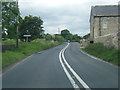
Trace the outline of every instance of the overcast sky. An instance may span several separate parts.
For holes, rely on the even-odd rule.
[[[27,15],[40,16],[41,18],[44,22],[43,26],[44,26],[45,33],[55,34],[58,33],[58,27],[61,30],[68,28],[70,32],[74,34],[78,34],[78,35],[82,36],[90,32],[89,23],[90,14],[91,6],[100,5],[117,5],[119,0],[19,0],[19,6],[22,18],[23,17]]]

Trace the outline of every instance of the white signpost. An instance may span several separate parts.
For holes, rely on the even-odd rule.
[[[26,40],[28,44],[28,37],[31,37],[31,35],[22,35],[27,38],[26,39]]]

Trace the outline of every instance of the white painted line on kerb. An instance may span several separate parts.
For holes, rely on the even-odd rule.
[[[60,51],[62,52],[61,55],[62,53],[62,57],[65,63],[69,69],[73,74],[79,82],[83,87],[90,90],[90,88],[81,78],[72,68],[68,63],[65,58],[64,53],[67,48],[68,48],[69,44],[68,42],[68,45]]]

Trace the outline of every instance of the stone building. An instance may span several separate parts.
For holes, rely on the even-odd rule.
[[[106,46],[110,46],[108,47],[115,46],[113,47],[118,48],[119,41],[120,37],[119,39],[120,29],[120,25],[118,21],[118,16],[119,18],[118,11],[118,5],[106,5],[104,6],[92,6],[91,8],[90,23],[90,41],[96,43],[101,42],[99,43],[103,43]]]

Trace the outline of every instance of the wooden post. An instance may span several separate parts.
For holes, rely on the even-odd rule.
[[[17,26],[16,31],[16,48],[20,47],[19,46],[18,39],[19,39],[18,35],[19,29],[18,23],[19,24],[18,20],[19,18],[19,11],[16,19]],[[18,0],[16,0],[16,5],[18,10]]]

